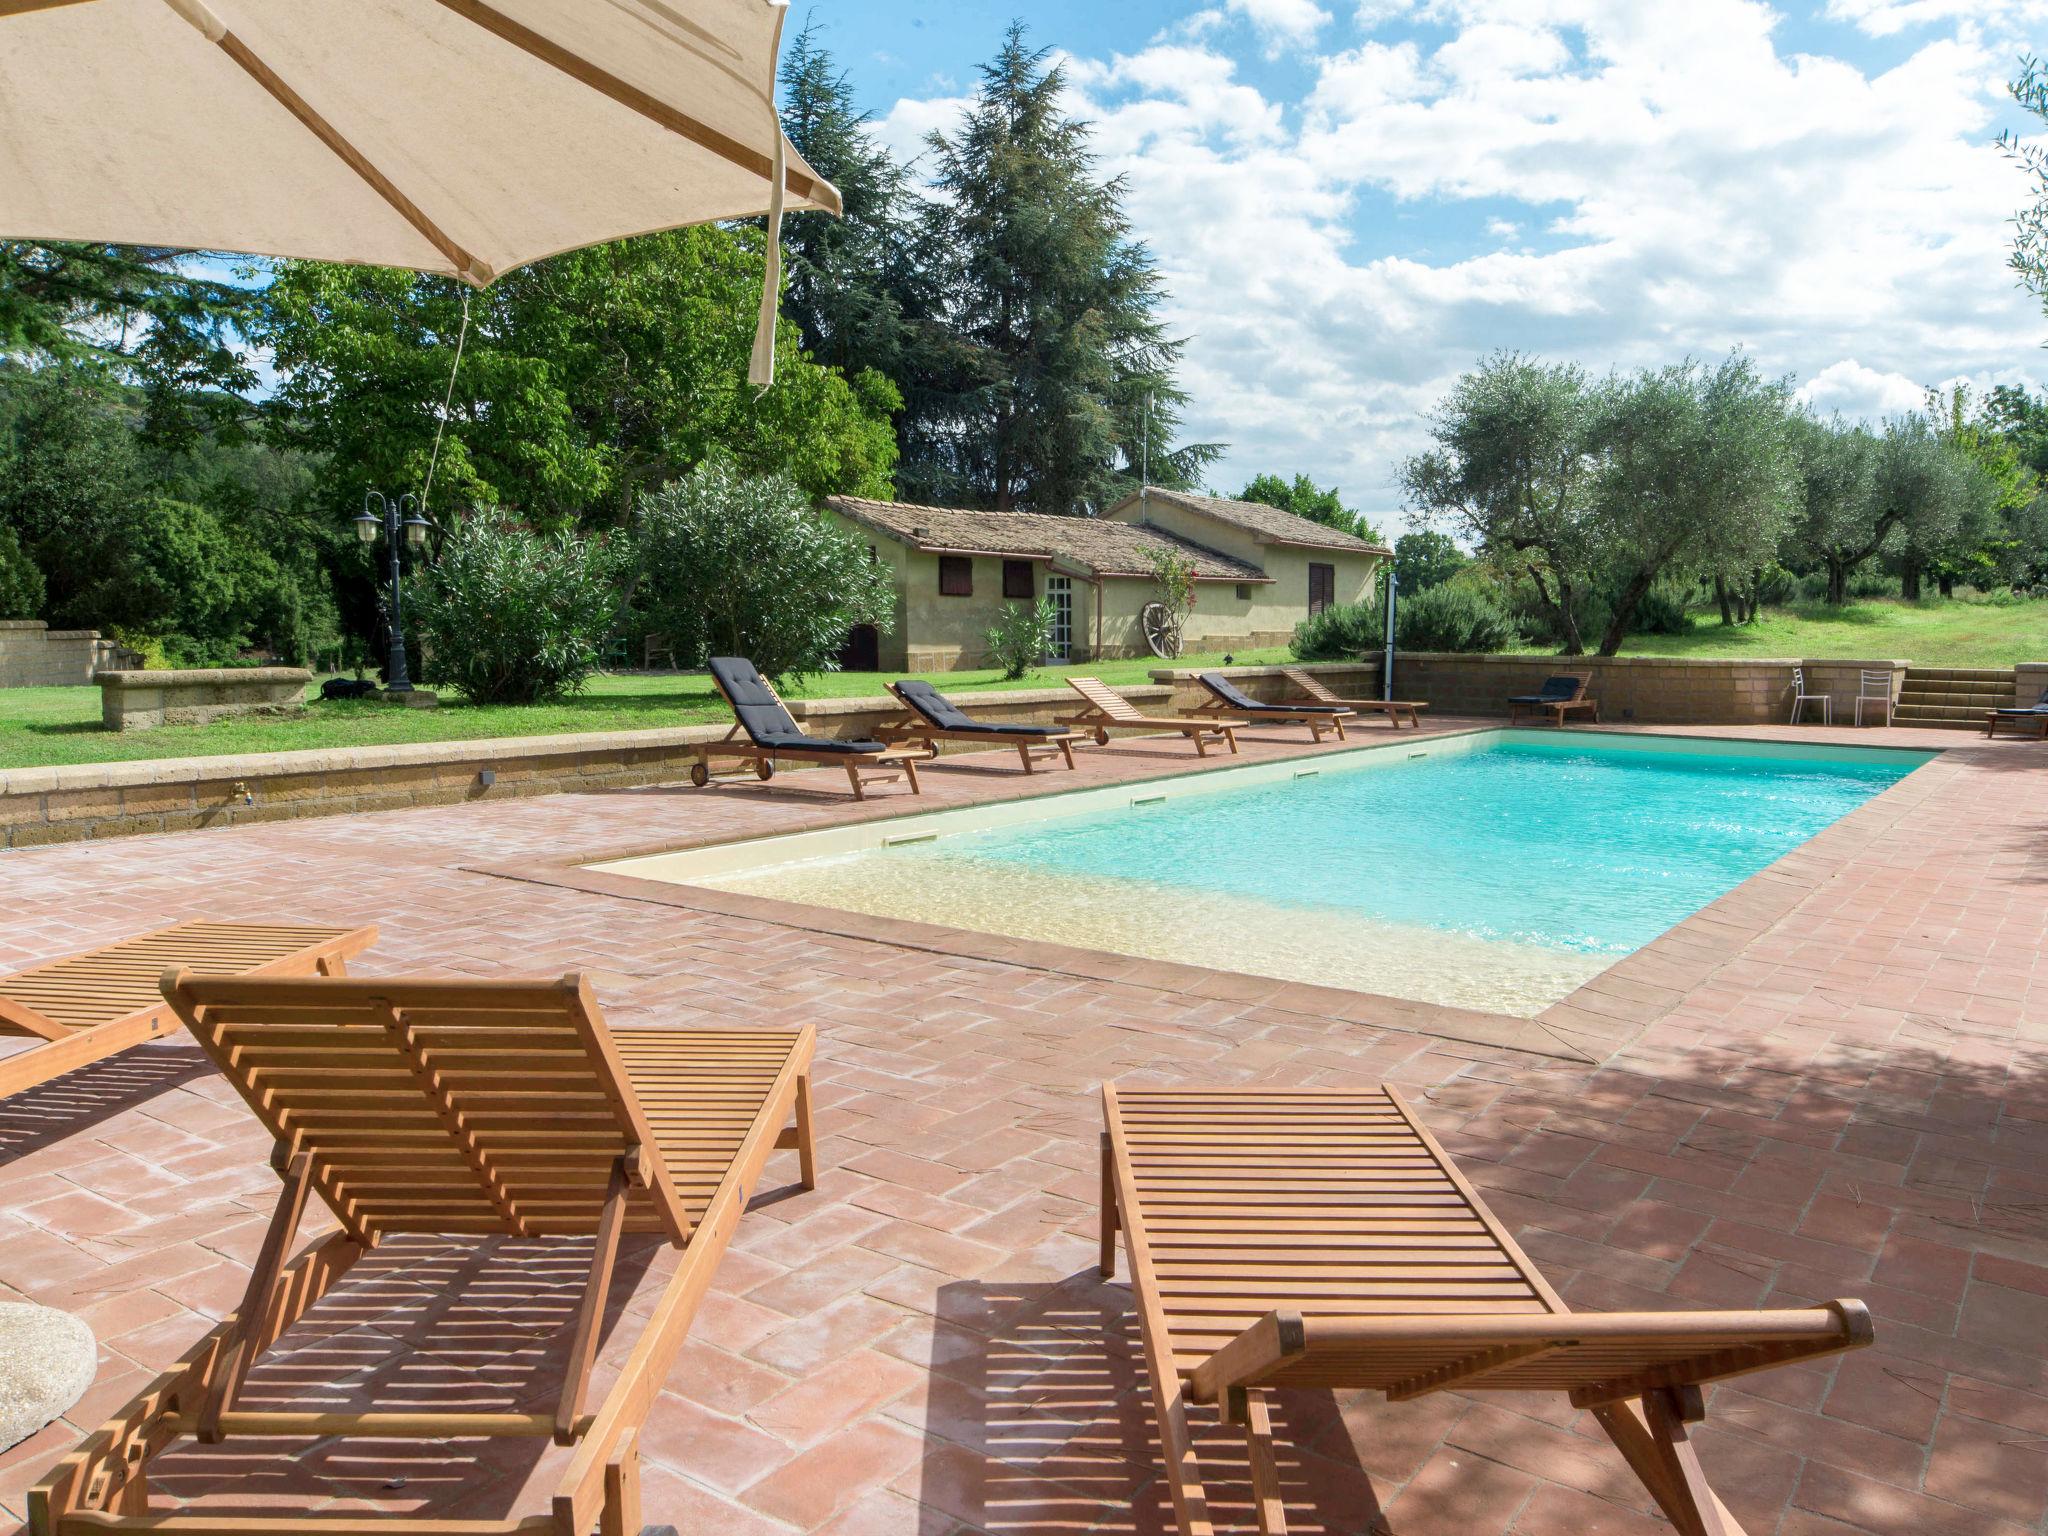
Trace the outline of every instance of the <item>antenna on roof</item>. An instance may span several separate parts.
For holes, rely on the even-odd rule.
[[[1149,390],[1145,397],[1141,443],[1141,495],[1149,485],[1149,426],[1153,395]]]

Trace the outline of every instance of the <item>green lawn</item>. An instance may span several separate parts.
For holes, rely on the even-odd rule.
[[[1856,601],[1837,611],[1818,603],[1768,611],[1755,625],[1721,626],[1717,612],[1695,613],[1696,630],[1683,636],[1632,636],[1622,655],[1646,655],[1871,659],[1902,658],[1927,667],[2009,667],[2020,661],[2048,661],[2048,600],[2002,603],[1957,599],[1914,604],[1893,600]]]
[[[210,725],[121,734],[100,731],[98,689],[0,689],[0,768],[578,732],[645,729],[730,719],[704,676],[598,676],[582,695],[562,703],[527,707],[483,707],[450,700],[434,711],[412,711],[377,704],[314,701],[300,718],[227,720]],[[1759,624],[1725,628],[1708,612],[1688,636],[1633,636],[1624,655],[1906,658],[1924,666],[2004,666],[2023,660],[2048,660],[2048,601],[2001,604],[1972,600],[1932,601],[1918,605],[1879,600],[1830,611],[1818,604],[1770,611]],[[1012,684],[987,670],[932,675],[948,690],[1053,687],[1069,668],[1043,668]],[[815,677],[791,697],[823,697],[878,694],[892,675],[845,673]],[[1120,686],[1143,682],[1158,663],[1148,659],[1079,664],[1078,669]],[[1240,652],[1240,665],[1288,660],[1284,650]],[[1187,657],[1182,665],[1219,664],[1221,656]]]
[[[595,677],[580,696],[555,704],[519,707],[470,705],[450,696],[435,710],[418,711],[358,701],[312,701],[303,715],[289,718],[237,718],[204,725],[125,733],[102,731],[98,688],[0,689],[0,769],[93,762],[234,755],[246,753],[581,732],[638,730],[731,720],[705,675],[610,675]],[[1160,663],[1148,658],[1038,669],[1022,680],[1006,683],[993,669],[928,675],[948,690],[1051,688],[1071,669],[1120,685],[1142,684]],[[783,690],[788,698],[878,695],[898,674],[838,673],[811,678],[803,687]],[[1237,653],[1240,665],[1287,660],[1283,649]],[[1220,664],[1221,656],[1188,658],[1184,664]]]

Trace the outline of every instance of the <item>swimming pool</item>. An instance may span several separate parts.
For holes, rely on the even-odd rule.
[[[1806,840],[1925,761],[1931,753],[1496,731],[1467,736],[1043,799],[606,866],[616,870],[798,901],[1508,1013],[1534,1013]]]

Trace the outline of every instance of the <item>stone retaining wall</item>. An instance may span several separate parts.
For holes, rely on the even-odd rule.
[[[141,657],[92,630],[51,631],[42,620],[0,620],[0,687],[90,686],[98,670],[127,665],[140,666]]]
[[[273,667],[171,670],[102,670],[95,675],[102,694],[103,727],[112,731],[146,730],[169,725],[193,725],[229,716],[302,711],[312,674],[304,668]]]
[[[1403,652],[1396,655],[1395,695],[1426,702],[1439,714],[1506,717],[1509,696],[1536,692],[1547,676],[1564,673],[1591,673],[1588,694],[1598,700],[1603,721],[1666,724],[1766,724],[1787,722],[1792,703],[1792,668],[1804,667],[1807,691],[1831,696],[1837,724],[1851,723],[1862,670],[1889,671],[1894,699],[1909,663],[1902,660],[1825,660],[1629,657],[1491,656]],[[1380,661],[1377,654],[1361,663],[1318,663],[1309,667],[1341,694],[1356,689],[1369,698],[1379,696]],[[1276,666],[1229,669],[1232,677],[1253,697],[1279,701],[1293,696]],[[1151,676],[1176,688],[1175,701],[1184,707],[1207,699],[1191,669],[1160,669]]]
[[[0,848],[503,797],[682,783],[702,744],[725,737],[726,725],[699,725],[670,729],[261,754],[229,757],[0,770]],[[864,737],[901,710],[887,697],[791,702],[791,710],[815,735]],[[971,713],[1043,722],[1079,703],[1070,690],[1060,689],[954,696]],[[1144,708],[1163,707],[1173,690],[1148,686],[1125,691]]]

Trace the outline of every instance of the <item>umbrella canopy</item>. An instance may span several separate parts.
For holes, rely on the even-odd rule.
[[[839,195],[786,144],[774,107],[774,76],[784,5],[778,0],[0,0],[0,235],[243,252],[400,267],[455,276],[476,285],[549,254],[638,233],[795,207],[839,211]],[[773,320],[773,293],[764,296],[763,331]]]

